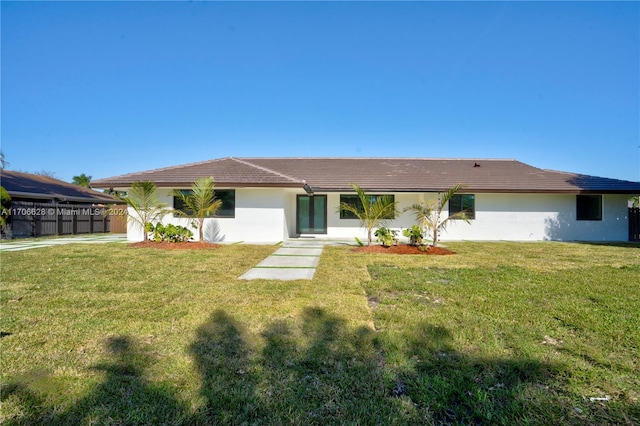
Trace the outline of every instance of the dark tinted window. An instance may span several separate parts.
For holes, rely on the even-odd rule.
[[[577,209],[576,216],[577,220],[590,220],[597,221],[602,220],[602,195],[577,195],[576,203]]]
[[[465,211],[467,219],[475,219],[475,196],[472,194],[455,194],[449,201],[449,215],[452,215],[461,211]]]
[[[227,218],[231,217],[235,217],[235,190],[215,190],[214,195],[214,199],[222,201],[222,205],[214,217]],[[190,212],[184,210],[184,206],[182,200],[178,197],[174,197],[174,208],[185,212],[189,214]],[[192,191],[188,190],[183,190],[179,191],[186,195],[187,195]]]

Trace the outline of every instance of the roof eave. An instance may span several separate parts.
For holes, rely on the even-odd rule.
[[[28,192],[12,191],[8,191],[10,196],[13,198],[24,198],[35,199],[52,200],[56,200],[60,202],[68,201],[93,203],[97,202],[104,203],[124,203],[116,199],[109,198],[93,197],[87,197],[67,196],[60,194],[34,193]]]
[[[631,195],[638,195],[640,190],[627,189],[621,190],[587,189],[530,189],[522,188],[508,189],[486,188],[475,188],[467,187],[462,189],[459,193],[479,193],[532,194],[608,194]],[[415,193],[444,192],[450,188],[400,188],[378,187],[362,187],[366,192],[387,192]],[[340,187],[332,188],[313,186],[314,192],[318,193],[323,192],[329,193],[342,192],[353,192],[352,187]]]
[[[231,182],[215,181],[215,187],[222,188],[252,188],[256,187],[273,188],[302,188],[305,183],[272,183],[240,182]],[[92,182],[92,186],[98,188],[130,188],[133,182],[118,182],[102,181],[100,182]],[[189,188],[193,185],[193,181],[178,181],[174,182],[153,182],[159,188]]]

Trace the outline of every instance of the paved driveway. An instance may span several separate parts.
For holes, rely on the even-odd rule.
[[[30,239],[22,240],[18,239],[10,240],[4,240],[0,241],[0,252],[4,252],[25,250],[43,247],[48,247],[66,244],[76,243],[91,244],[111,242],[126,242],[126,234],[86,234],[88,235],[77,236],[57,237],[38,239]]]

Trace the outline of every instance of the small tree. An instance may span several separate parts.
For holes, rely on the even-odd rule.
[[[103,191],[106,194],[114,196],[121,199],[125,199],[123,198],[126,197],[127,193],[126,191],[121,191],[115,190],[112,188],[108,188]]]
[[[160,202],[157,197],[157,193],[155,184],[149,181],[137,181],[132,183],[131,187],[127,194],[123,199],[135,212],[135,215],[128,215],[129,221],[139,224],[143,231],[143,242],[148,240],[146,229],[146,224],[155,222],[160,219],[163,215],[167,213],[167,208],[166,204]]]
[[[373,229],[377,227],[382,227],[387,225],[395,216],[398,211],[396,207],[397,205],[392,196],[387,195],[377,196],[368,195],[359,185],[352,183],[351,185],[355,192],[357,193],[360,205],[355,205],[345,202],[339,204],[338,212],[344,211],[352,213],[360,222],[361,226],[367,230],[368,245],[371,245]]]
[[[181,216],[192,218],[197,225],[199,232],[199,240],[204,241],[203,230],[204,218],[214,216],[217,211],[222,207],[222,200],[216,200],[214,188],[215,186],[213,177],[198,178],[193,184],[190,192],[186,194],[178,190],[174,191],[174,195],[182,200],[184,210],[177,210],[176,213]]]
[[[46,177],[54,179],[57,179],[56,173],[52,171],[44,169],[38,171],[36,171],[32,173],[32,174]]]
[[[433,241],[431,246],[436,246],[439,240],[439,236],[440,232],[445,231],[447,226],[451,220],[462,220],[469,224],[470,222],[464,210],[443,218],[443,209],[454,195],[463,188],[463,184],[456,184],[443,193],[439,194],[437,199],[426,201],[423,199],[418,203],[404,209],[403,211],[409,211],[413,213],[417,221],[420,228],[424,231],[425,235],[431,233]]]
[[[93,176],[87,176],[87,175],[83,173],[77,176],[73,176],[72,181],[73,184],[81,186],[86,188],[90,188],[90,184],[92,177]]]
[[[10,214],[10,210],[9,203],[11,198],[8,192],[4,187],[0,186],[0,204],[1,208],[0,213],[0,230],[4,230],[7,220]]]

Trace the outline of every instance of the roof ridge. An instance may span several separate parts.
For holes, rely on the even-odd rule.
[[[229,159],[236,161],[242,164],[250,166],[266,172],[271,173],[297,183],[302,183],[302,179],[295,178],[265,167],[257,165],[243,159],[233,157],[229,157]]]
[[[328,159],[360,160],[362,159],[367,160],[424,160],[471,161],[478,161],[482,160],[491,161],[509,161],[522,162],[514,158],[493,158],[477,157],[457,158],[449,157],[451,158],[443,157],[389,157],[385,156],[369,157],[330,156],[308,157],[301,156],[297,157],[242,157],[243,161],[254,160],[305,160]]]
[[[176,169],[186,167],[199,165],[208,163],[217,162],[229,159],[233,159],[233,157],[225,157],[221,158],[217,158],[201,161],[170,166],[163,167],[151,169],[146,170],[138,172],[132,172],[105,178],[95,179],[98,181],[104,179],[109,179],[126,177],[132,175],[137,175],[143,173],[147,173],[161,171]]]

